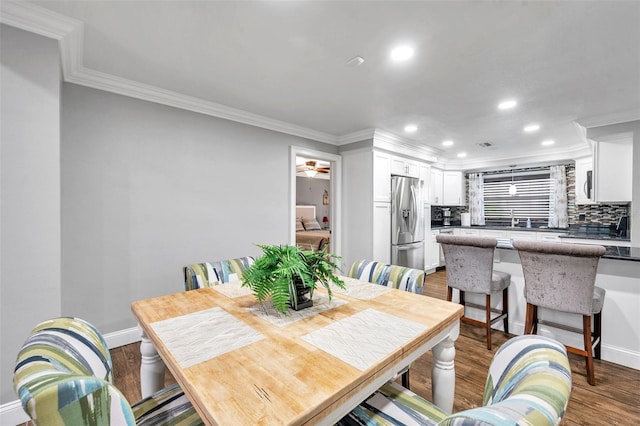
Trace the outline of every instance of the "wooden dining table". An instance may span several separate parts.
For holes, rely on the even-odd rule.
[[[324,289],[313,292],[314,306],[300,311],[290,310],[286,316],[276,312],[268,303],[260,304],[249,290],[236,282],[137,301],[132,304],[132,310],[143,332],[141,377],[144,396],[162,387],[164,363],[186,394],[205,423],[215,425],[333,424],[341,418],[387,381],[395,378],[414,361],[429,350],[433,350],[432,379],[433,402],[451,412],[455,385],[454,358],[462,306],[445,301],[344,277],[346,291],[335,287],[331,300]],[[425,374],[412,368],[412,374]]]

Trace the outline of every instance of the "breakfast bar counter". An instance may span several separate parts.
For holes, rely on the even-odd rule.
[[[602,359],[640,370],[640,330],[637,326],[640,322],[640,258],[640,247],[615,247],[609,246],[605,255],[599,262],[596,281],[596,285],[606,290],[606,295],[602,315]],[[509,292],[509,321],[510,333],[523,334],[525,318],[526,303],[524,297],[524,281],[523,272],[518,252],[512,248],[497,248],[495,258],[494,269],[511,274],[512,282]],[[582,336],[562,330],[541,326],[538,333],[555,338],[563,343],[582,347]],[[561,322],[580,328],[583,322],[580,315],[541,310],[541,314],[551,321]],[[468,315],[478,319],[483,319],[483,312],[472,310]],[[466,294],[466,298],[473,302],[480,301],[473,298],[475,294]],[[501,321],[494,328],[501,329]],[[494,303],[499,305],[497,296]]]

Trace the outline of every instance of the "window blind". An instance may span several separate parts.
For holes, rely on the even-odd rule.
[[[519,219],[540,219],[547,220],[549,215],[550,173],[548,169],[542,170],[516,172],[510,173],[490,174],[484,175],[484,201],[485,205],[484,212],[486,220],[511,220],[513,210],[513,217]],[[516,186],[517,191],[516,195],[509,195],[509,188],[512,183]]]

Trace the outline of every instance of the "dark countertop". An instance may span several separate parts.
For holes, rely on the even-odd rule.
[[[450,226],[434,225],[430,228],[435,230],[460,228],[461,229],[485,229],[494,230],[517,231],[548,232],[561,233],[560,238],[589,239],[611,241],[630,242],[630,237],[619,235],[608,226],[571,226],[568,228],[550,228],[543,226],[527,228],[521,224],[516,227],[495,225],[482,225],[462,226],[454,224]]]
[[[623,260],[627,260],[640,262],[640,247],[632,247],[610,246],[604,246],[606,250],[605,255],[604,253],[603,258]]]
[[[494,230],[517,231],[552,232],[564,232],[565,234],[559,237],[563,239],[582,239],[601,240],[606,251],[602,258],[640,262],[640,247],[627,247],[606,245],[607,241],[616,241],[627,242],[631,240],[627,237],[622,237],[609,232],[609,227],[589,227],[553,228],[533,228],[502,226],[494,226],[490,225],[465,227],[453,225],[451,226],[431,226],[433,230],[453,229],[457,228],[462,229],[485,229]],[[507,249],[513,249],[510,243],[511,239],[499,240],[498,248]]]
[[[431,229],[435,230],[460,228],[461,229],[483,229],[494,230],[517,231],[522,231],[545,232],[552,232],[559,233],[557,232],[565,233],[570,230],[566,228],[559,228],[537,227],[527,228],[524,226],[520,226],[512,227],[508,226],[490,225],[479,225],[467,226],[453,225],[449,226],[437,225],[432,225]]]
[[[619,260],[640,262],[640,247],[633,247],[611,246],[606,245],[602,244],[606,251],[602,258],[607,259],[612,259]],[[499,240],[497,248],[502,249],[511,250],[515,250],[511,244],[511,240],[503,239],[505,240]]]

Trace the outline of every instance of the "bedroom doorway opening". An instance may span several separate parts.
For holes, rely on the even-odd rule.
[[[340,228],[341,224],[340,198],[340,182],[341,159],[339,155],[298,147],[290,147],[290,244],[303,244],[307,248],[319,249],[328,243],[330,252],[340,256],[341,252]],[[301,223],[308,227],[299,232]],[[298,218],[304,218],[299,223]]]

